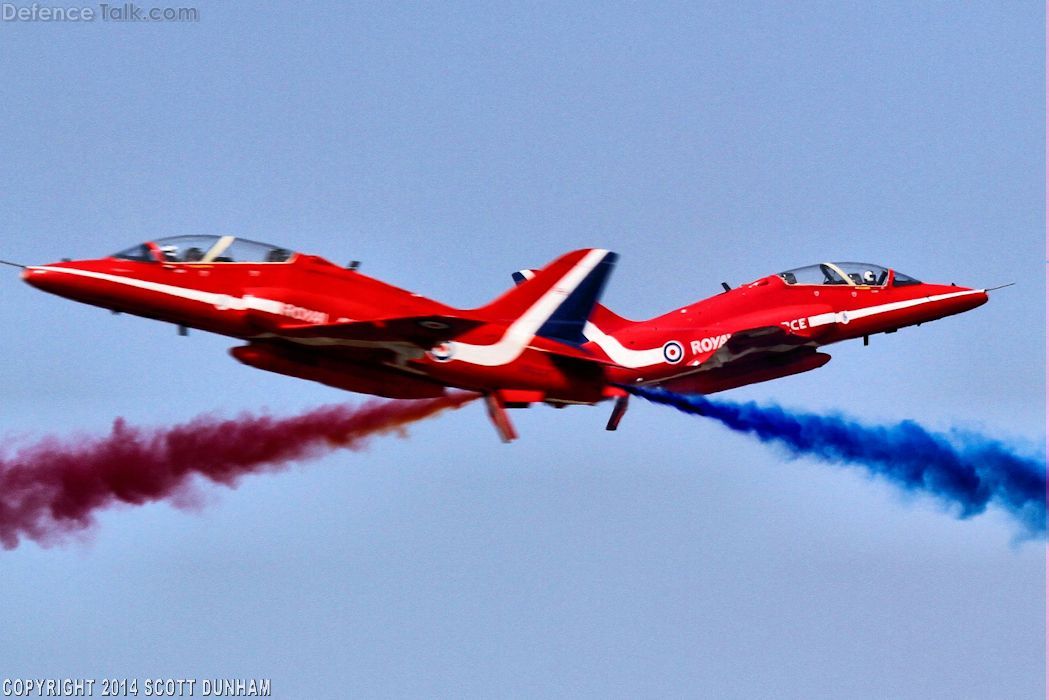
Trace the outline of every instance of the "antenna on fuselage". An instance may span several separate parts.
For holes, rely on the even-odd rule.
[[[358,270],[361,264],[361,262],[357,260],[352,260],[347,264],[346,269],[354,271]]]
[[[731,291],[731,286],[726,282],[721,282],[721,286],[722,286],[725,292]]]

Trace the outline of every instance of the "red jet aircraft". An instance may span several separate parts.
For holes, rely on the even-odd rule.
[[[21,277],[37,288],[81,302],[177,324],[182,334],[188,326],[245,340],[230,353],[243,364],[352,391],[402,399],[439,397],[450,387],[483,393],[492,420],[504,441],[517,437],[504,409],[542,402],[559,407],[616,399],[607,429],[615,430],[627,406],[626,385],[655,385],[683,393],[710,393],[812,370],[831,359],[817,348],[838,341],[885,333],[972,309],[986,302],[988,290],[925,283],[882,266],[856,263],[823,263],[768,276],[719,294],[644,322],[628,321],[596,303],[618,257],[600,248],[569,252],[539,271],[525,270],[514,275],[517,286],[485,306],[471,310],[456,309],[361,274],[354,264],[344,269],[319,257],[229,236],[180,236],[145,243],[105,258],[25,267]]]

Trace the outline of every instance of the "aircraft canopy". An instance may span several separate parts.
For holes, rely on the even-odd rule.
[[[824,285],[883,286],[887,283],[889,276],[889,269],[875,264],[850,262],[826,262],[790,270],[778,274],[787,284]],[[897,271],[893,271],[893,286],[901,286],[920,283],[919,281]]]
[[[254,262],[283,263],[288,261],[296,254],[292,250],[259,242],[228,236],[195,235],[170,237],[138,245],[115,254],[111,257],[146,262],[201,263],[213,263]]]

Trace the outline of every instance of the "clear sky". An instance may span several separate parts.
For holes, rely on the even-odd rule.
[[[835,360],[820,370],[729,394],[880,420],[914,418],[935,429],[964,426],[1038,447],[1044,440],[1044,6],[1040,3],[744,3],[402,4],[200,4],[196,24],[0,23],[0,257],[30,263],[103,255],[151,238],[187,233],[236,234],[327,256],[335,262],[362,259],[364,272],[454,304],[477,306],[511,285],[509,273],[583,246],[605,246],[623,256],[604,298],[630,318],[651,316],[769,273],[829,259],[879,262],[924,280],[984,286],[1017,281],[972,313],[829,349]],[[0,552],[0,676],[271,677],[276,697],[696,697],[1045,698],[1045,543],[1014,544],[1011,520],[995,511],[964,521],[852,469],[796,460],[700,419],[636,401],[617,434],[602,430],[610,407],[515,412],[522,440],[502,446],[478,404],[411,429],[412,435],[244,481],[236,491],[213,487],[203,512],[187,513],[163,504],[108,511],[88,543]],[[116,415],[149,426],[264,406],[283,414],[356,396],[243,367],[225,354],[231,341],[63,301],[30,289],[10,270],[0,280],[0,433],[9,437],[107,430]]]

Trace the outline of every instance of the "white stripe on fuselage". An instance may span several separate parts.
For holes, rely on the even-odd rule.
[[[283,315],[284,302],[247,295],[241,297],[152,282],[129,277],[72,268],[44,266],[26,268],[31,272],[37,270],[61,273],[101,280],[199,302],[211,305],[220,310],[256,310],[278,315]]]
[[[628,368],[637,368],[666,363],[662,347],[642,350],[634,350],[626,348],[613,336],[605,333],[592,322],[587,322],[584,329],[584,335],[588,340],[597,344],[615,364]]]
[[[807,318],[809,327],[825,325],[837,322],[842,318],[842,314],[846,314],[849,321],[922,305],[927,303],[931,303],[973,294],[983,293],[987,290],[977,289],[972,289],[963,291],[917,298],[838,312],[819,314]]]

